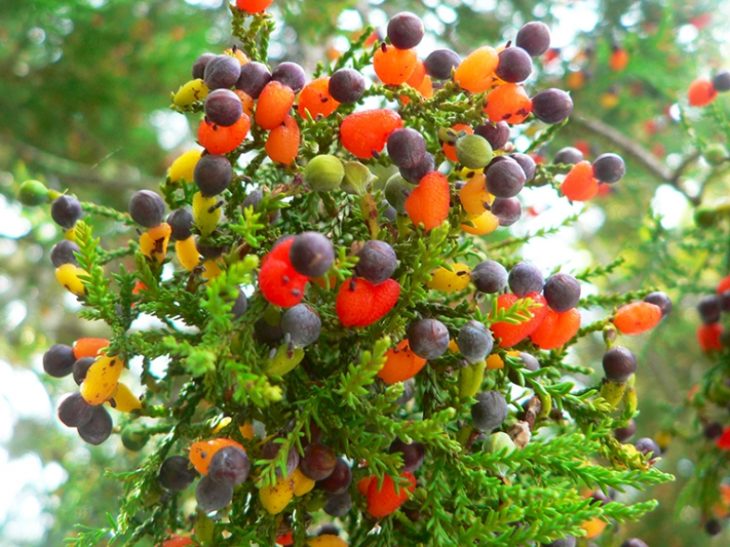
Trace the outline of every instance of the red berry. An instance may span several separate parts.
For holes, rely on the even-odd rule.
[[[524,322],[517,324],[512,324],[505,322],[500,322],[492,323],[491,329],[495,337],[500,339],[499,344],[502,348],[512,347],[532,334],[539,327],[547,312],[548,306],[543,296],[537,293],[529,293],[524,298],[531,298],[535,305],[528,308],[534,317]],[[514,305],[519,299],[515,294],[507,293],[499,296],[497,300],[497,305],[499,309],[507,309]]]
[[[564,312],[558,312],[548,307],[543,320],[536,330],[530,335],[532,342],[540,348],[545,350],[549,350],[561,347],[576,335],[580,327],[580,313],[575,307]]]
[[[688,91],[688,100],[690,105],[700,107],[705,106],[713,101],[716,97],[717,93],[711,81],[706,79],[695,79],[690,85]]]
[[[272,161],[288,165],[294,161],[298,153],[300,141],[300,129],[295,119],[291,116],[287,116],[282,124],[271,130],[267,139],[265,146],[266,153]]]
[[[320,77],[307,84],[302,90],[299,96],[298,103],[298,111],[300,116],[306,120],[308,115],[315,119],[319,116],[326,117],[336,110],[340,103],[333,98],[329,90],[330,77]]]
[[[449,212],[450,196],[450,190],[447,177],[442,174],[434,171],[424,176],[405,202],[405,209],[414,224],[422,224],[426,230],[430,230],[438,226],[446,220]]]
[[[266,300],[275,305],[283,307],[290,307],[300,303],[303,298],[308,278],[300,274],[294,269],[289,260],[289,250],[294,242],[294,238],[289,238],[274,247],[270,253],[263,259],[259,277],[259,289]]]
[[[272,4],[273,0],[236,0],[236,7],[240,10],[245,11],[248,13],[253,14],[262,12]]]
[[[244,114],[233,125],[226,127],[217,125],[206,120],[202,120],[198,129],[198,142],[211,154],[215,154],[219,155],[226,154],[236,149],[244,140],[250,128],[250,119],[248,115]]]
[[[381,319],[394,307],[398,300],[401,288],[397,281],[390,279],[376,285],[362,278],[351,278],[343,283],[340,288],[336,300],[336,313],[344,327],[362,327],[367,326]]]
[[[622,334],[639,334],[651,329],[661,321],[662,315],[661,309],[657,305],[642,301],[625,305],[619,308],[614,316],[613,323]]]
[[[347,150],[360,159],[370,159],[375,154],[382,152],[389,136],[393,131],[403,126],[403,121],[397,113],[388,109],[379,109],[353,113],[344,118],[340,127],[340,137],[343,145]]]
[[[722,450],[730,450],[730,427],[725,427],[721,436],[716,439],[715,443],[718,448]]]
[[[573,201],[586,201],[596,196],[599,190],[598,183],[594,176],[592,164],[585,160],[579,162],[572,167],[565,179],[560,188],[561,193],[569,199]]]
[[[401,486],[399,490],[396,490],[396,484],[389,475],[385,475],[382,486],[378,488],[378,480],[376,479],[370,481],[367,492],[367,510],[370,515],[376,518],[382,518],[396,511],[409,497],[411,493],[415,490],[416,480],[413,474],[409,472],[403,472],[400,477],[405,477],[408,481],[408,486]]]
[[[698,342],[703,351],[708,352],[715,350],[722,350],[721,335],[723,331],[723,326],[719,323],[714,323],[710,324],[704,324],[699,326],[697,330],[697,336]]]

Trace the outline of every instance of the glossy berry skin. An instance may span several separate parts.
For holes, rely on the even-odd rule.
[[[54,221],[60,226],[65,229],[69,229],[73,227],[78,220],[83,216],[83,214],[80,202],[74,197],[66,195],[61,195],[53,201],[51,208],[51,215]]]
[[[299,467],[303,474],[313,480],[318,481],[324,480],[332,474],[337,464],[338,459],[334,452],[329,448],[318,443],[311,443],[305,449]]]
[[[295,270],[289,260],[289,253],[295,238],[289,238],[276,245],[272,250],[262,261],[259,277],[259,289],[266,300],[275,305],[283,307],[290,307],[300,303],[303,297],[308,278]]]
[[[477,265],[471,272],[471,279],[478,291],[486,293],[496,293],[500,292],[507,286],[508,278],[507,270],[502,265],[495,261],[491,260],[485,260]]]
[[[533,292],[541,292],[543,288],[544,282],[543,276],[539,268],[528,262],[521,262],[512,268],[509,274],[508,281],[510,289],[516,296],[521,297]]]
[[[315,310],[306,304],[298,304],[286,310],[282,316],[281,323],[281,328],[284,334],[289,336],[290,342],[294,347],[305,347],[317,341],[320,335],[321,329],[321,321],[319,316]]]
[[[198,509],[206,513],[220,510],[227,506],[231,503],[233,495],[233,485],[229,482],[224,482],[213,480],[209,475],[201,478],[197,485],[195,493]]]
[[[223,448],[215,453],[210,462],[207,476],[216,481],[230,483],[233,487],[243,483],[248,477],[251,465],[245,450],[235,446],[229,446]]]
[[[72,349],[70,346],[62,344],[55,344],[44,353],[43,360],[43,367],[46,373],[54,377],[60,378],[66,376],[71,373],[74,364],[76,360]]]
[[[319,277],[325,274],[332,266],[334,262],[334,248],[331,241],[325,236],[318,232],[304,232],[294,237],[289,253],[289,260],[291,264],[298,273],[310,277]]]
[[[459,66],[461,59],[457,53],[449,49],[437,49],[429,54],[425,60],[424,64],[427,74],[433,78],[439,80],[445,80],[451,78],[452,70]]]
[[[480,431],[490,433],[495,429],[501,426],[507,416],[508,410],[507,402],[501,392],[495,391],[488,391],[477,394],[477,401],[471,408],[471,414],[474,427]]]
[[[496,123],[488,123],[478,126],[474,129],[474,133],[483,137],[489,142],[493,150],[497,150],[503,148],[508,141],[510,136],[510,130],[509,125],[505,122],[501,121]]]
[[[398,282],[392,279],[388,279],[376,285],[362,278],[355,277],[343,282],[336,297],[335,309],[341,324],[346,327],[364,327],[376,322],[388,314],[398,301],[401,288]]]
[[[72,369],[72,373],[74,380],[77,385],[81,385],[87,374],[89,369],[95,360],[93,357],[85,357],[76,360],[73,365]]]
[[[494,200],[490,211],[498,218],[500,226],[510,226],[520,219],[522,212],[521,204],[517,198],[498,198]]]
[[[426,142],[422,135],[417,131],[411,128],[401,128],[392,132],[388,138],[387,143],[387,151],[393,163],[399,167],[406,168],[412,168],[419,164],[426,152]]]
[[[426,152],[423,156],[420,162],[413,167],[403,167],[399,168],[399,172],[402,178],[411,183],[417,184],[427,175],[435,170],[435,163],[434,156],[430,153]]]
[[[387,385],[407,380],[415,376],[427,363],[426,359],[421,358],[411,351],[408,340],[403,340],[394,348],[389,349],[386,353],[385,363],[378,373],[378,375]]]
[[[517,124],[522,122],[528,117],[532,110],[532,102],[522,86],[515,84],[509,83],[498,87],[488,95],[486,105],[484,110],[492,123],[497,123],[503,121],[509,124]]]
[[[423,444],[417,442],[407,443],[404,442],[398,438],[391,443],[389,450],[390,453],[400,452],[402,454],[403,462],[403,467],[402,471],[410,472],[414,472],[422,466],[425,456],[425,448]]]
[[[495,197],[486,190],[486,179],[484,173],[477,172],[468,178],[467,182],[459,189],[459,199],[465,212],[469,215],[480,215],[487,211]]]
[[[693,81],[690,85],[688,91],[688,101],[691,106],[700,107],[710,104],[717,96],[717,91],[710,80],[700,78]]]
[[[405,209],[411,220],[416,225],[423,225],[424,229],[428,231],[440,225],[447,219],[449,211],[450,195],[448,180],[442,173],[432,172],[425,176],[421,180],[405,201]]]
[[[337,156],[329,154],[320,154],[311,159],[305,168],[303,174],[303,180],[312,190],[320,192],[327,192],[340,188],[345,175],[345,169],[343,163]]]
[[[549,124],[557,124],[569,117],[573,110],[573,102],[569,94],[562,90],[554,88],[551,88],[540,92],[532,98],[532,111],[535,116],[542,121]]]
[[[586,201],[596,196],[599,190],[599,185],[593,174],[593,168],[590,162],[584,160],[574,165],[567,175],[560,187],[560,192],[572,201]]]
[[[134,193],[130,199],[128,208],[130,215],[135,222],[147,228],[152,228],[159,225],[163,222],[165,209],[165,204],[163,200],[157,193],[147,190],[141,190]]]
[[[300,130],[297,122],[293,116],[287,115],[283,122],[278,126],[271,130],[267,139],[265,146],[265,150],[272,161],[286,165],[292,164],[298,155],[301,136]]]
[[[254,99],[258,99],[263,89],[271,81],[271,74],[268,69],[264,64],[253,61],[241,67],[240,75],[235,87],[244,92]]]
[[[236,149],[244,140],[250,128],[250,119],[248,115],[243,114],[236,123],[228,127],[220,126],[204,119],[199,123],[197,136],[198,141],[206,150],[210,154],[226,154]]]
[[[339,102],[334,99],[330,93],[329,88],[329,77],[320,77],[307,84],[302,90],[299,96],[298,103],[298,113],[304,119],[308,118],[317,119],[321,117],[326,117],[333,113],[339,105]]]
[[[397,129],[403,127],[403,121],[397,113],[389,109],[377,109],[353,113],[345,117],[340,126],[340,138],[343,146],[351,153],[360,159],[371,159],[374,153],[382,152],[391,133]]]
[[[480,169],[486,166],[492,160],[493,152],[490,144],[485,138],[478,135],[467,135],[458,138],[455,146],[457,158],[459,162],[466,167],[472,169]]]
[[[290,62],[283,62],[276,67],[272,73],[272,80],[279,82],[293,90],[296,93],[302,90],[306,81],[306,75],[303,68],[296,63]]]
[[[291,88],[278,81],[271,80],[264,88],[260,94],[255,112],[255,123],[264,129],[271,130],[283,123],[288,115],[295,99],[295,93]]]
[[[351,68],[341,68],[334,72],[330,78],[328,84],[329,94],[337,101],[341,103],[354,103],[360,100],[364,93],[366,83],[364,77],[357,71]]]
[[[378,240],[371,240],[366,242],[358,253],[358,262],[355,268],[355,273],[359,276],[374,284],[381,283],[392,276],[397,266],[397,257],[394,250],[388,243]]]
[[[470,320],[460,329],[457,339],[457,344],[460,352],[468,362],[471,364],[483,361],[492,350],[494,344],[491,332],[481,323],[474,320]]]
[[[593,161],[593,172],[594,176],[599,182],[608,183],[615,183],[622,179],[625,173],[625,164],[623,159],[618,155],[610,153],[606,153],[601,155]]]
[[[52,248],[50,256],[54,267],[59,267],[65,264],[70,264],[77,265],[78,263],[75,254],[80,251],[80,249],[77,244],[65,239],[58,243]]]
[[[500,79],[507,82],[514,83],[522,82],[528,78],[533,71],[532,61],[529,54],[525,50],[520,47],[507,47],[499,53],[499,63],[495,72]]]
[[[580,284],[576,278],[568,274],[562,273],[557,273],[548,278],[544,286],[543,290],[545,298],[549,306],[554,310],[558,312],[563,312],[575,307],[578,303],[580,298],[581,290]]]
[[[660,291],[656,291],[651,293],[644,297],[644,301],[656,305],[660,308],[663,317],[665,317],[671,312],[672,308],[672,301],[666,293]]]
[[[577,309],[573,308],[562,312],[558,312],[548,307],[540,324],[537,328],[530,336],[531,341],[542,350],[552,350],[563,346],[575,336],[580,328],[581,318],[580,313]]]
[[[573,147],[564,147],[557,152],[553,160],[553,163],[560,164],[576,164],[583,161],[584,157],[583,153],[577,148]]]
[[[529,311],[533,316],[526,321],[516,324],[504,322],[496,322],[491,324],[491,329],[494,336],[499,339],[499,347],[506,348],[512,347],[532,334],[539,327],[547,312],[547,307],[543,296],[537,293],[530,293],[524,296],[533,300],[534,305],[530,306]],[[500,295],[497,299],[497,306],[501,309],[508,309],[514,305],[519,299],[519,297],[510,293]]]
[[[725,70],[719,72],[713,77],[712,82],[713,88],[718,92],[723,92],[730,91],[730,71]]]
[[[400,12],[392,17],[389,22],[387,28],[387,36],[393,46],[399,49],[410,49],[418,45],[421,41],[425,33],[424,25],[420,18],[416,15],[410,12]]]
[[[444,354],[448,348],[450,338],[448,330],[446,326],[438,320],[426,318],[416,320],[410,323],[407,329],[407,334],[411,350],[416,355],[427,360],[432,360],[437,358]]]
[[[533,180],[536,170],[536,164],[534,159],[530,155],[519,153],[513,153],[508,157],[518,163],[522,169],[525,175],[527,181]]]
[[[84,425],[90,421],[95,414],[93,406],[88,404],[77,391],[64,398],[58,406],[57,415],[60,421],[68,427],[78,427]]]
[[[329,476],[318,483],[318,486],[326,492],[333,495],[340,494],[347,491],[352,481],[352,473],[350,467],[344,459],[338,456],[334,469]]]
[[[416,480],[413,474],[409,472],[403,472],[400,478],[405,478],[408,485],[397,489],[394,481],[389,475],[385,475],[382,486],[379,487],[377,478],[372,477],[367,486],[367,510],[370,515],[375,518],[382,518],[394,512],[409,498],[411,493],[415,490],[416,484]]]
[[[181,208],[172,212],[168,217],[166,222],[171,226],[171,238],[177,241],[182,241],[188,239],[192,234],[193,214],[188,208]]]
[[[210,197],[218,195],[226,189],[230,184],[233,178],[233,170],[229,160],[226,156],[209,154],[202,157],[197,164],[194,171],[194,179],[203,197]]]
[[[636,371],[637,367],[636,358],[630,350],[620,346],[614,346],[605,353],[603,357],[603,368],[607,379],[617,382],[624,382]]]
[[[87,337],[85,338],[80,338],[73,344],[73,354],[76,360],[87,357],[97,357],[103,349],[109,346],[109,340],[105,338],[93,338]]]
[[[530,55],[534,57],[540,56],[546,52],[550,46],[550,32],[548,26],[541,22],[534,21],[527,23],[521,27],[517,34],[515,42],[516,46],[522,48]]]
[[[491,164],[486,171],[486,188],[490,193],[499,198],[510,198],[515,196],[522,190],[527,179],[521,165],[511,158],[505,158],[502,160]]]
[[[158,475],[158,481],[165,489],[175,492],[181,491],[191,484],[198,475],[190,465],[188,459],[183,456],[170,456],[161,465]]]
[[[204,76],[204,71],[209,61],[216,57],[216,55],[212,53],[207,52],[202,54],[197,58],[192,67],[192,79],[202,79]]]
[[[384,43],[375,52],[373,58],[373,66],[377,76],[385,85],[399,85],[405,83],[413,73],[418,63],[418,59],[414,50],[408,49],[399,49]]]
[[[240,99],[234,92],[229,89],[218,89],[213,91],[206,97],[204,106],[205,110],[205,114],[209,121],[224,127],[233,125],[240,118],[243,113],[243,107]]]
[[[471,52],[466,58],[461,61],[454,74],[454,80],[464,89],[473,93],[479,93],[484,92],[490,89],[494,82],[494,74],[499,62],[497,50],[489,46],[483,46]]]
[[[102,406],[95,406],[93,409],[93,415],[87,422],[78,426],[78,432],[81,438],[86,442],[93,445],[98,445],[104,442],[111,434],[113,426],[111,417],[107,410]]]
[[[237,82],[240,76],[241,68],[240,62],[235,58],[228,55],[217,55],[206,63],[203,77],[206,85],[211,91],[220,88],[232,88]]]
[[[703,323],[708,324],[719,322],[722,311],[721,298],[716,295],[709,295],[701,298],[697,306],[698,312]]]
[[[662,317],[661,309],[656,305],[646,302],[636,302],[622,306],[618,309],[614,316],[613,323],[622,334],[639,334],[651,329],[658,324]]]
[[[236,0],[236,5],[237,9],[244,11],[251,14],[260,13],[270,6],[273,2],[273,0]]]
[[[638,439],[634,444],[637,450],[643,454],[648,456],[651,455],[651,457],[657,457],[661,455],[661,450],[657,444],[653,439],[646,437]]]

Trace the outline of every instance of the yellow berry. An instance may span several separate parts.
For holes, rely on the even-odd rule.
[[[130,412],[141,408],[141,403],[138,397],[134,395],[127,385],[121,382],[117,384],[117,388],[109,402],[112,407],[121,412]]]
[[[173,98],[173,102],[176,106],[183,107],[189,106],[198,101],[205,99],[209,90],[202,79],[195,79],[187,82],[178,89]]]
[[[447,267],[440,267],[432,273],[432,277],[428,284],[429,288],[449,293],[459,291],[464,289],[468,286],[470,279],[470,269],[467,265],[460,263],[455,263]]]
[[[210,259],[203,262],[203,271],[202,276],[206,281],[214,279],[222,273],[222,270],[218,261],[214,259]]]
[[[109,356],[102,354],[96,360],[89,369],[85,378],[80,387],[80,392],[85,401],[92,405],[100,405],[112,397],[117,389],[119,378],[124,367],[124,363],[118,356]]]
[[[497,369],[504,369],[504,362],[502,358],[499,354],[490,354],[486,360],[486,368],[490,370]]]
[[[200,192],[196,192],[193,197],[192,207],[194,222],[200,231],[201,235],[206,236],[211,234],[215,229],[221,217],[221,208],[216,206],[218,202],[217,196],[203,197]]]
[[[585,537],[588,539],[592,539],[596,537],[601,534],[606,527],[607,523],[600,519],[595,517],[586,521],[581,524],[581,528],[586,531]]]
[[[167,176],[170,181],[176,183],[184,180],[189,182],[193,181],[194,170],[201,156],[202,151],[194,149],[185,152],[175,159],[168,169]]]
[[[175,250],[177,258],[180,263],[186,270],[191,271],[200,264],[200,256],[196,244],[194,236],[191,236],[184,240],[175,242]]]
[[[313,489],[315,485],[315,481],[304,475],[297,467],[290,476],[293,482],[294,494],[296,496],[302,496],[308,493]]]
[[[308,539],[308,545],[311,547],[348,547],[348,543],[344,540],[338,536],[333,534],[325,534],[312,538]]]
[[[499,225],[499,219],[494,214],[489,211],[487,211],[477,216],[469,217],[466,222],[462,223],[461,227],[465,232],[476,235],[485,235],[490,233],[497,229]]]
[[[464,186],[460,189],[459,196],[460,200],[465,211],[470,215],[481,215],[494,200],[496,198],[486,190],[486,180],[483,173],[477,173],[470,177]]]
[[[259,500],[266,511],[271,514],[279,514],[290,502],[294,496],[294,482],[290,476],[286,478],[279,478],[274,485],[262,487],[259,491]]]
[[[88,276],[88,273],[83,269],[71,263],[67,263],[56,268],[55,273],[56,278],[59,283],[70,292],[77,296],[83,296],[85,293],[85,288],[79,276]]]
[[[170,225],[166,223],[161,224],[148,230],[141,235],[139,243],[141,252],[146,256],[157,261],[159,263],[163,262],[167,252],[167,248],[171,233],[171,229]]]

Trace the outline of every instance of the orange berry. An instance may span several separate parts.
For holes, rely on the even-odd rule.
[[[501,121],[505,121],[510,124],[518,124],[525,120],[531,112],[532,108],[532,102],[522,86],[511,83],[501,86],[490,93],[487,97],[484,111],[492,122],[496,123]]]
[[[250,117],[253,113],[255,102],[253,98],[249,95],[243,91],[236,89],[234,91],[241,101],[243,110],[243,113]]]
[[[342,144],[347,150],[360,159],[371,159],[375,153],[380,153],[384,148],[388,138],[393,131],[403,126],[403,121],[397,113],[389,109],[377,109],[353,113],[344,118],[340,127],[340,136]]]
[[[415,70],[419,61],[414,50],[410,49],[401,50],[394,47],[394,46],[384,44],[376,50],[373,59],[374,70],[381,81],[387,85],[399,85],[405,83]]]
[[[430,230],[438,226],[447,219],[449,211],[450,192],[448,179],[442,174],[435,171],[424,176],[405,202],[405,208],[412,222],[416,225],[422,224],[426,230]]]
[[[474,235],[486,235],[496,230],[499,226],[499,218],[490,211],[484,211],[479,215],[469,216],[467,220],[461,224],[461,229],[465,232]]]
[[[480,215],[486,211],[488,206],[494,201],[495,197],[486,190],[486,177],[482,171],[473,174],[459,192],[459,196],[462,206],[467,214],[472,215]]]
[[[359,480],[356,485],[359,492],[364,496],[366,496],[370,485],[373,480],[376,480],[376,477],[372,476],[368,476]]]
[[[442,145],[442,149],[447,158],[454,163],[458,162],[455,145],[445,142]],[[471,126],[466,124],[460,123],[453,125],[451,129],[457,133],[464,132],[465,134],[472,135],[474,131]]]
[[[73,353],[76,360],[89,357],[96,357],[102,349],[106,348],[109,344],[109,340],[105,338],[80,338],[73,344]]]
[[[574,165],[569,172],[560,188],[561,193],[569,199],[573,201],[586,201],[596,196],[599,190],[599,184],[593,174],[592,164],[589,161],[585,160]]]
[[[581,524],[581,528],[586,532],[585,537],[588,539],[592,539],[596,537],[601,534],[607,525],[607,523],[597,517],[595,517],[586,521]]]
[[[662,317],[661,309],[657,306],[648,302],[641,301],[622,306],[617,310],[614,316],[613,322],[617,329],[623,334],[639,334],[651,329],[661,321]]]
[[[629,56],[627,52],[622,48],[615,48],[612,53],[609,60],[609,64],[610,68],[614,71],[619,72],[624,70],[628,64],[629,60]]]
[[[265,149],[269,157],[273,161],[287,165],[293,162],[297,156],[300,142],[300,129],[295,119],[291,116],[287,116],[283,123],[270,131],[265,145]]]
[[[573,90],[577,90],[582,88],[585,84],[586,80],[586,76],[584,72],[579,70],[580,71],[573,71],[568,74],[566,78],[566,84],[569,89]]]
[[[494,353],[489,356],[486,360],[486,367],[488,370],[503,369],[504,367],[504,361],[499,354]]]
[[[721,335],[723,331],[723,326],[719,323],[714,323],[710,324],[704,324],[698,327],[697,332],[697,339],[700,346],[703,351],[708,352],[715,350],[722,350]]]
[[[198,472],[203,475],[207,474],[209,465],[212,458],[217,451],[225,447],[234,446],[243,449],[243,447],[237,442],[227,438],[218,438],[204,441],[198,441],[191,444],[189,452],[189,459],[191,463]]]
[[[169,224],[164,222],[155,227],[149,229],[145,232],[141,234],[139,241],[140,251],[149,258],[154,259],[159,263],[162,263],[167,253],[167,249],[171,234],[171,228]]]
[[[500,338],[499,345],[504,348],[512,347],[532,334],[540,325],[547,312],[547,305],[543,296],[534,292],[526,295],[525,298],[531,298],[535,305],[528,308],[533,317],[526,321],[516,324],[501,322],[492,323],[490,327],[495,337]],[[497,300],[497,307],[500,309],[508,309],[514,305],[520,298],[510,292],[499,296]]]
[[[725,277],[718,283],[716,290],[718,294],[720,294],[726,291],[730,290],[730,275],[729,275]]]
[[[473,93],[478,93],[486,91],[492,86],[494,79],[494,73],[498,65],[499,60],[497,51],[493,48],[489,46],[484,46],[475,50],[462,60],[455,72],[454,77],[455,81],[463,88]]]
[[[581,317],[579,312],[575,307],[564,312],[557,312],[548,308],[543,320],[536,330],[530,336],[532,342],[540,348],[545,350],[549,350],[561,347],[576,335],[579,329]]]
[[[300,93],[299,98],[298,111],[300,116],[305,119],[309,116],[314,119],[320,116],[326,117],[336,110],[340,103],[331,96],[329,92],[329,77],[321,77],[312,81],[305,86]]]
[[[270,81],[264,88],[259,96],[255,114],[255,122],[262,128],[271,130],[283,123],[288,114],[295,100],[295,94],[293,90],[287,86],[277,81]]]
[[[396,484],[389,475],[385,475],[382,486],[378,489],[378,479],[372,480],[369,484],[367,494],[367,510],[370,515],[376,518],[382,518],[396,511],[409,497],[411,493],[415,490],[416,480],[413,474],[409,472],[405,472],[400,475],[408,479],[408,486],[401,486],[399,490],[396,490]]]
[[[386,384],[391,384],[409,379],[415,376],[423,367],[426,363],[426,360],[414,354],[410,349],[409,344],[407,339],[403,340],[394,348],[389,349],[386,353],[386,360],[384,365],[377,374]]]
[[[695,79],[690,85],[688,91],[688,98],[690,106],[699,106],[697,107],[705,106],[713,101],[717,95],[717,93],[711,81],[706,79]]]
[[[413,71],[410,76],[406,81],[408,85],[418,90],[426,77],[426,72],[424,63],[420,60],[417,59],[417,62]]]
[[[245,11],[248,13],[253,14],[262,12],[272,4],[273,0],[236,0],[236,7],[240,10]]]
[[[226,154],[236,149],[244,140],[250,128],[250,119],[248,115],[244,114],[233,125],[226,127],[217,125],[205,120],[201,120],[198,130],[198,142],[211,154]]]

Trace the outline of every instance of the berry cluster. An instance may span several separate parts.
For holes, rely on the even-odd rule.
[[[718,72],[712,79],[700,78],[695,79],[689,86],[687,97],[690,105],[697,107],[703,107],[713,102],[719,93],[730,91],[730,71],[723,70]]]

